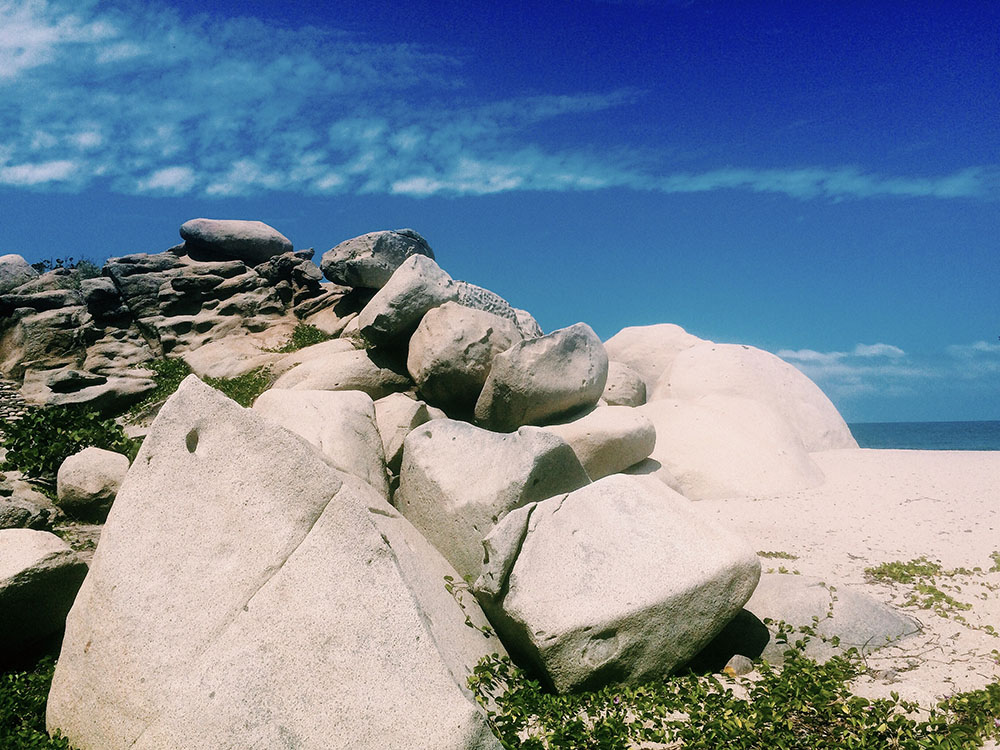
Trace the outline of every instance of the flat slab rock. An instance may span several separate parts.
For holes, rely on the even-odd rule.
[[[466,672],[483,654],[503,649],[463,623],[466,613],[483,620],[473,601],[463,611],[443,588],[442,579],[451,569],[396,512],[365,484],[326,466],[309,444],[189,376],[158,415],[112,509],[90,572],[71,612],[48,703],[47,728],[61,730],[78,750],[203,750],[292,747],[307,750],[499,748],[480,711],[462,689]]]

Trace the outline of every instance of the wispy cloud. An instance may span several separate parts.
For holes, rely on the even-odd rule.
[[[547,94],[498,100],[484,99],[467,84],[462,60],[422,46],[377,42],[331,29],[289,28],[245,18],[183,17],[170,7],[135,3],[126,6],[92,0],[0,0],[0,167],[0,185],[34,189],[78,189],[99,181],[122,193],[227,196],[274,191],[320,194],[367,192],[421,196],[437,194],[483,194],[517,190],[590,190],[611,187],[674,193],[732,190],[783,194],[801,199],[893,196],[996,199],[1000,194],[1000,172],[976,166],[949,175],[916,177],[878,175],[856,167],[756,169],[734,167],[670,174],[664,163],[607,143],[545,147],[532,140],[532,130],[561,118],[588,118],[612,108],[638,106],[649,93],[635,90]]]
[[[943,390],[961,387],[997,392],[997,376],[1000,372],[1000,345],[978,340],[971,344],[949,345],[943,352],[912,355],[891,344],[857,344],[852,350],[823,352],[807,349],[794,350],[782,349],[776,355],[794,365],[812,379],[835,401],[848,401],[853,397],[872,394],[889,397],[915,394],[919,386],[935,380]]]
[[[834,169],[811,168],[762,170],[744,169],[724,169],[695,174],[675,174],[658,181],[657,186],[665,192],[689,193],[725,189],[741,189],[766,193],[779,193],[802,199],[822,197],[833,198],[867,198],[883,196],[947,198],[985,198],[996,196],[1000,183],[1000,170],[980,167],[965,169],[950,175],[935,177],[887,177],[864,172],[854,166]]]

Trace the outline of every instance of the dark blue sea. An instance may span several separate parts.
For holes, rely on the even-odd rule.
[[[861,448],[935,450],[1000,450],[1000,421],[964,421],[960,422],[902,422],[880,423],[853,423],[848,426]]]

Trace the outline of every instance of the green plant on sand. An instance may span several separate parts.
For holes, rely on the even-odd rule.
[[[959,575],[974,575],[979,569],[972,571],[964,569],[944,570],[940,564],[922,556],[906,562],[895,561],[864,569],[866,576],[870,581],[885,583],[898,583],[914,588],[902,606],[912,606],[932,610],[943,617],[951,616],[961,621],[965,621],[957,612],[971,609],[972,605],[958,600],[940,588],[937,579]]]
[[[981,690],[958,694],[938,704],[925,718],[914,718],[919,708],[894,693],[890,699],[869,700],[851,693],[847,682],[865,670],[854,649],[821,665],[804,655],[804,641],[799,641],[786,652],[783,668],[761,663],[756,678],[723,678],[688,674],[634,687],[614,686],[594,692],[571,695],[551,695],[506,658],[494,656],[479,661],[467,683],[488,716],[489,723],[504,747],[530,750],[598,748],[612,750],[666,745],[679,748],[789,749],[812,750],[898,748],[978,748],[986,738],[1000,738],[1000,682]],[[778,634],[787,642],[787,625]]]

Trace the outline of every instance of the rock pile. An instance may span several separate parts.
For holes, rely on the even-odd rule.
[[[508,651],[557,691],[655,679],[687,663],[739,616],[758,583],[760,562],[743,541],[701,514],[692,499],[803,486],[823,480],[808,451],[854,444],[845,424],[820,391],[794,368],[759,350],[704,342],[673,325],[626,329],[604,344],[584,322],[545,334],[531,315],[486,289],[453,278],[439,267],[426,240],[411,229],[370,233],[339,244],[314,265],[311,251],[295,252],[286,237],[261,223],[196,219],[181,226],[183,244],[160,254],[130,254],[107,261],[100,279],[31,276],[9,255],[0,264],[0,366],[33,401],[79,401],[119,408],[151,388],[150,372],[133,368],[160,356],[182,356],[198,375],[235,375],[266,363],[274,382],[248,411],[191,376],[163,406],[114,499],[91,569],[69,616],[47,717],[80,750],[229,747],[498,748],[466,687],[466,676],[480,656]],[[300,320],[337,337],[290,354],[274,351]],[[99,507],[107,494],[96,477],[83,494]],[[74,503],[70,466],[59,497]]]

